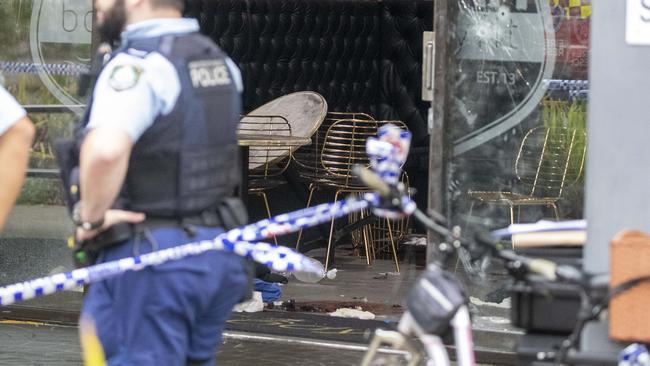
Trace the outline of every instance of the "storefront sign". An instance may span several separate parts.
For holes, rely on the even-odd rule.
[[[92,20],[93,20],[91,3],[86,0],[48,0],[42,1],[38,9],[35,5],[34,10],[38,10],[38,38],[40,42],[51,43],[67,43],[88,44],[91,42]]]
[[[73,66],[82,66],[90,63],[90,48],[93,16],[92,9],[92,0],[34,0],[30,28],[30,46],[33,63],[38,66],[38,75],[45,86],[56,98],[62,105],[76,105],[81,104],[73,89],[72,84],[54,76],[49,68],[43,66],[51,63],[66,64]]]
[[[650,0],[627,0],[626,19],[626,42],[631,45],[650,45]]]
[[[546,91],[543,80],[552,78],[557,56],[556,52],[554,24],[548,0],[523,1],[502,1],[462,2],[454,34],[459,76],[455,85],[454,106],[462,121],[454,140],[453,155],[458,156],[476,148],[511,129],[526,119],[538,106]]]

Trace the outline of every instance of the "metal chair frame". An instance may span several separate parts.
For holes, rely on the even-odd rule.
[[[369,188],[357,182],[355,177],[352,173],[352,167],[357,164],[369,166],[369,161],[365,151],[365,143],[368,137],[376,136],[379,125],[393,123],[406,128],[402,121],[376,121],[366,114],[358,113],[349,114],[343,113],[329,113],[324,124],[327,129],[323,134],[324,128],[319,130],[320,136],[312,140],[323,141],[316,147],[320,149],[319,162],[313,171],[318,172],[317,177],[311,179],[307,207],[309,207],[315,191],[322,188],[335,188],[334,202],[337,202],[341,193],[358,194],[370,191]],[[366,263],[370,265],[375,256],[375,249],[372,243],[370,228],[366,225],[359,230],[358,236],[363,242],[366,255]],[[396,248],[396,243],[393,234],[392,223],[388,221],[388,232],[397,272],[400,271]],[[326,268],[329,268],[332,240],[334,233],[334,220],[331,220],[325,264]],[[348,218],[351,220],[363,220],[371,214],[367,211],[363,211]],[[299,248],[302,232],[299,232],[296,247]],[[351,116],[360,118],[347,118],[335,119],[339,117],[349,117]],[[302,175],[309,180],[311,175]]]
[[[520,210],[521,206],[543,206],[552,207],[556,220],[559,220],[559,214],[556,202],[561,198],[565,185],[578,181],[583,171],[586,152],[586,144],[580,148],[577,143],[581,138],[585,140],[586,134],[583,130],[560,127],[549,128],[543,127],[536,127],[527,132],[520,146],[515,163],[515,172],[519,185],[529,186],[529,193],[525,194],[508,191],[467,191],[472,201],[468,215],[471,218],[474,207],[477,203],[486,204],[505,205],[509,207],[511,224],[515,222],[514,207]],[[577,171],[570,172],[571,161],[578,158]],[[539,146],[535,145],[536,141]]]
[[[256,183],[264,182],[268,183],[270,179],[280,177],[287,169],[291,160],[292,151],[290,147],[282,146],[273,146],[261,145],[251,145],[249,148],[249,186],[247,190],[249,194],[260,196],[263,200],[268,217],[271,218],[272,216],[266,191],[281,185],[276,183],[251,187],[251,182]],[[264,134],[286,136],[292,136],[291,130],[291,126],[285,117],[274,115],[244,115],[240,121],[238,128],[239,133]],[[274,236],[274,240],[277,246],[277,240]]]

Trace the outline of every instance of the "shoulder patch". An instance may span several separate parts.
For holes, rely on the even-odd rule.
[[[114,68],[110,74],[108,82],[110,87],[117,91],[122,91],[130,89],[137,85],[138,82],[142,73],[142,69],[136,65],[129,64],[125,65],[119,65]]]

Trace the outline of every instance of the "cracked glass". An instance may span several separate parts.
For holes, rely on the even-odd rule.
[[[501,228],[513,223],[531,223],[542,219],[555,220],[579,219],[583,217],[584,171],[586,144],[586,107],[588,99],[588,81],[587,68],[591,4],[590,0],[464,0],[450,3],[446,79],[448,94],[445,98],[450,146],[447,181],[447,209],[452,222],[460,224],[466,231]],[[483,272],[484,278],[468,281],[475,303],[500,303],[506,299],[505,272],[493,265]]]

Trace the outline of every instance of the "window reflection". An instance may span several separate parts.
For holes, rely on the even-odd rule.
[[[451,213],[455,220],[496,227],[515,222],[529,222],[544,218],[561,219],[582,217],[582,176],[584,161],[587,90],[587,60],[590,1],[537,0],[519,1],[467,1],[459,2],[450,34],[451,62],[448,79],[453,91],[450,97],[450,132],[453,143],[448,190]]]
[[[72,229],[63,204],[56,162],[53,151],[53,144],[56,139],[69,136],[73,122],[85,101],[77,93],[79,75],[87,69],[91,53],[92,0],[19,0],[0,2],[0,80],[27,110],[37,129],[31,155],[28,175],[19,198],[0,240],[3,255],[0,261],[0,283],[6,284],[72,268],[66,241]],[[52,299],[44,298],[44,303],[50,303]]]

